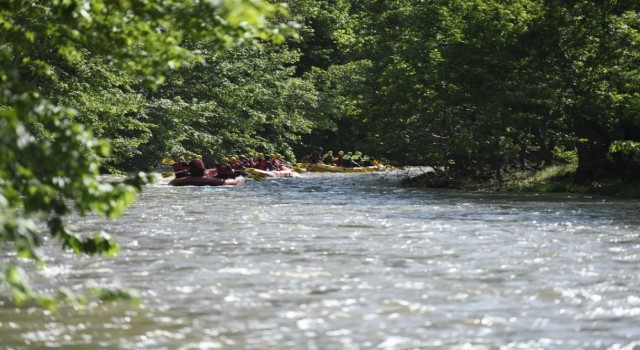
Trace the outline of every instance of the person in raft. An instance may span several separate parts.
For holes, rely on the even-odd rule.
[[[186,162],[184,157],[180,157],[171,165],[174,172],[175,179],[176,178],[180,178],[187,177],[189,174],[189,164]]]
[[[323,149],[322,147],[318,147],[316,151],[315,151],[311,154],[310,159],[311,163],[322,163]]]
[[[364,155],[362,158],[362,166],[366,167],[375,165],[374,164],[373,161],[368,155]]]
[[[229,159],[229,165],[235,170],[242,170],[245,168],[243,164],[239,159],[237,156],[231,156]]]
[[[333,156],[333,153],[330,149],[323,157],[323,163],[329,165],[336,165],[337,158]]]
[[[256,164],[256,168],[262,170],[274,170],[274,168],[273,164],[265,159],[263,153],[258,153],[257,155]]]
[[[342,159],[344,155],[344,151],[340,150],[338,153],[338,155],[335,159],[335,165],[340,166],[342,166]]]
[[[275,153],[275,158],[278,165],[276,168],[282,170],[283,167],[291,167],[291,164],[283,158],[281,154],[277,153]]]
[[[352,158],[354,158],[354,154],[351,152],[347,152],[347,154],[343,155],[342,160],[342,166],[345,167],[357,167],[361,166]],[[355,159],[359,159],[359,155],[358,157]]]
[[[354,167],[360,167],[362,163],[362,153],[359,151],[357,151],[352,155],[351,160],[351,166]]]
[[[277,156],[277,154],[273,153],[275,154],[270,154],[269,156],[268,163],[269,161],[272,165],[274,170],[281,170],[281,168],[284,164],[282,162]]]
[[[244,171],[246,168],[243,162],[239,160],[239,156],[233,156],[229,158],[229,163],[228,163],[231,167],[233,171],[233,175],[232,178],[237,178],[235,177],[241,176],[248,177],[249,175],[248,173]]]
[[[205,170],[205,166],[201,155],[197,155],[196,158],[195,158],[188,163],[189,167],[189,176],[196,177],[200,177],[204,176]]]
[[[242,161],[245,168],[255,168],[256,166],[256,161],[253,153],[252,152],[248,152],[246,156],[240,156]]]
[[[228,179],[235,178],[235,172],[231,165],[229,163],[229,159],[225,157],[221,159],[221,160],[216,166],[217,173],[216,173],[215,177],[222,179]]]
[[[351,160],[352,152],[347,152],[347,153],[342,155],[341,162],[341,166],[346,167],[350,167],[351,165]]]

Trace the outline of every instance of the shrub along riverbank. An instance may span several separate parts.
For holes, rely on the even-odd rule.
[[[554,166],[534,172],[526,172],[519,174],[514,174],[503,186],[504,190],[514,192],[534,192],[547,193],[552,192],[579,193],[605,195],[626,198],[640,198],[640,181],[623,181],[619,179],[611,178],[604,178],[594,181],[589,182],[576,180],[576,167],[571,165],[564,165],[560,166]]]
[[[596,181],[587,182],[576,180],[576,173],[577,165],[573,164],[551,166],[537,170],[532,169],[509,172],[502,175],[502,182],[493,177],[483,180],[471,177],[464,179],[454,179],[442,172],[429,172],[404,180],[402,185],[414,187],[452,188],[466,191],[481,192],[505,192],[570,193],[596,194],[623,198],[640,198],[640,181],[624,181],[614,178],[603,178]]]

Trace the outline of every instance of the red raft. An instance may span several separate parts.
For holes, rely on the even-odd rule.
[[[186,176],[188,177],[178,178],[172,179],[169,183],[169,185],[178,186],[233,186],[240,185],[245,183],[245,177],[241,176],[231,179],[222,179],[212,176],[208,176],[196,177]]]

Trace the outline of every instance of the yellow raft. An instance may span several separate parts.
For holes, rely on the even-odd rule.
[[[332,165],[328,165],[323,163],[296,163],[297,167],[305,169],[309,172],[323,172],[346,173],[365,173],[378,172],[382,171],[387,170],[387,166],[381,164],[377,164],[373,166],[361,167],[345,167]]]

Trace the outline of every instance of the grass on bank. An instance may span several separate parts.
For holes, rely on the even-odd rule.
[[[506,177],[507,179],[503,185],[505,189],[511,191],[534,192],[588,192],[588,186],[575,183],[573,179],[577,166],[573,164],[557,165],[549,167],[536,171],[525,171],[516,173]]]
[[[472,181],[465,182],[464,187],[466,190],[481,191],[522,192],[551,193],[581,193],[605,195],[628,198],[640,198],[640,181],[628,182],[613,179],[609,180],[596,181],[589,183],[580,183],[575,181],[575,176],[577,165],[573,164],[557,165],[534,171],[520,171],[503,174],[503,182],[501,183],[496,180],[482,182]]]

